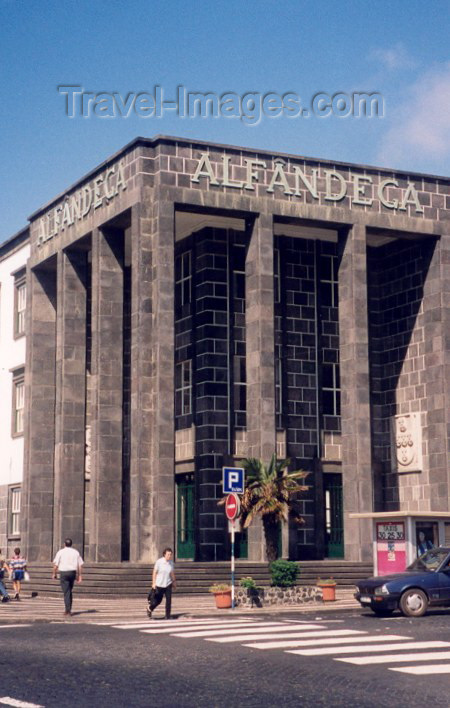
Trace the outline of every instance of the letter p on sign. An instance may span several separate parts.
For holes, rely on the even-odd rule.
[[[236,493],[240,494],[244,494],[245,478],[244,468],[223,467],[223,490],[224,494]]]

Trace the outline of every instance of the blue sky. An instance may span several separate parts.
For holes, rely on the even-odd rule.
[[[168,134],[331,159],[448,175],[450,151],[450,56],[448,33],[450,25],[450,4],[445,0],[388,2],[377,0],[303,1],[233,0],[210,2],[175,0],[76,0],[0,0],[1,115],[0,150],[0,242],[25,225],[29,214],[138,135]],[[124,99],[129,92],[154,94],[154,86],[161,86],[167,100],[175,98],[177,86],[182,85],[189,91],[242,94],[295,93],[307,107],[313,95],[378,91],[384,98],[384,117],[370,118],[348,116],[264,117],[253,126],[237,117],[181,117],[167,110],[162,117],[140,116],[133,110],[128,117],[101,118],[99,114],[69,118],[65,113],[65,97],[57,89],[57,85],[80,85],[85,91],[119,93]]]

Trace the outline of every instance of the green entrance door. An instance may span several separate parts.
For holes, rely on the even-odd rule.
[[[177,477],[177,558],[184,559],[195,559],[195,496],[194,475],[190,474]]]
[[[248,559],[248,529],[243,529],[242,531],[235,534],[235,557],[241,559]]]
[[[343,506],[342,483],[342,478],[341,474],[329,474],[325,473],[323,476],[324,482],[325,522],[325,550],[327,558],[344,558],[344,552]]]

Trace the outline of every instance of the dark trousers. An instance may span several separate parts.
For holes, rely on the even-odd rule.
[[[73,587],[75,582],[76,576],[76,571],[61,571],[60,574],[60,583],[61,587],[64,597],[65,611],[70,613],[72,606],[72,601]]]
[[[9,596],[3,581],[3,578],[0,578],[0,594],[1,596],[6,598],[9,597]]]
[[[170,619],[171,611],[172,587],[171,583],[168,587],[159,587],[157,586],[154,592],[150,601],[150,606],[151,612],[161,603],[164,596],[166,597],[165,612],[166,619]]]

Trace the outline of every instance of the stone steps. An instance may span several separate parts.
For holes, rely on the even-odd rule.
[[[148,564],[125,563],[86,563],[83,569],[83,583],[77,586],[77,592],[81,595],[102,597],[141,596],[147,592],[150,586],[152,571],[152,566]],[[327,560],[323,561],[299,561],[300,573],[296,583],[300,585],[314,585],[319,577],[324,578],[332,576],[340,587],[352,587],[357,580],[372,575],[373,571],[372,565],[367,563],[356,563],[339,560]],[[204,563],[181,561],[176,563],[177,586],[181,593],[188,595],[206,594],[211,584],[219,582],[229,582],[231,573],[229,562]],[[59,583],[51,580],[51,563],[29,563],[31,581],[24,584],[24,591],[28,593],[33,592],[50,596],[60,593]],[[236,561],[236,581],[245,576],[251,576],[258,586],[267,587],[272,583],[267,563],[259,563],[247,561]],[[7,580],[7,587],[12,591],[12,584]]]

